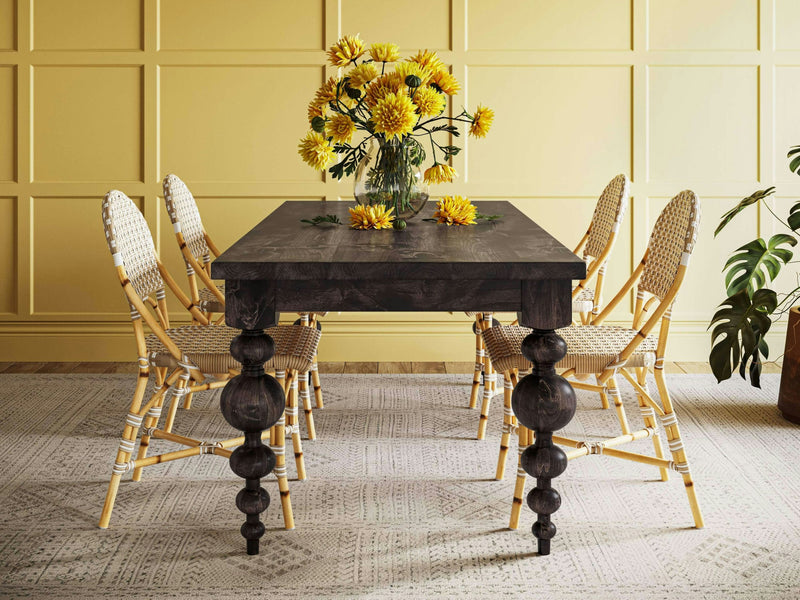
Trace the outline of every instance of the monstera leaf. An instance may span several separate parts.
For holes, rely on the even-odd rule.
[[[745,208],[762,200],[774,193],[776,187],[771,187],[764,190],[757,191],[742,200],[733,208],[722,216],[720,223],[714,233],[715,238],[731,220]]]
[[[800,175],[800,145],[791,147],[787,155],[790,160],[789,168],[791,172],[795,173]]]
[[[729,378],[738,365],[740,374],[744,379],[748,364],[751,385],[760,388],[761,356],[768,359],[768,347],[764,338],[771,326],[770,316],[778,305],[776,292],[769,289],[760,289],[755,291],[751,297],[744,289],[731,295],[720,305],[709,326],[713,326],[712,335],[712,348],[709,358],[709,363],[715,376],[719,382]]]
[[[746,290],[750,295],[755,290],[763,287],[769,281],[774,280],[780,271],[783,264],[787,264],[791,259],[793,255],[792,251],[779,246],[786,245],[793,246],[797,244],[797,240],[793,236],[786,234],[776,234],[770,238],[768,243],[761,238],[752,241],[737,249],[725,264],[723,270],[728,269],[725,279],[725,283],[728,296],[732,296],[742,290]]]

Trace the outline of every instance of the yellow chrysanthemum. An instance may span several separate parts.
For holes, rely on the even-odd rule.
[[[446,196],[437,202],[436,209],[433,216],[437,219],[437,223],[451,225],[471,225],[476,223],[476,216],[477,208],[466,198],[456,195],[454,196]]]
[[[472,122],[469,129],[469,134],[477,138],[482,138],[486,136],[490,128],[494,118],[494,112],[492,109],[479,105],[474,114]]]
[[[377,103],[372,113],[375,133],[384,133],[387,140],[395,136],[399,138],[411,132],[419,117],[415,112],[415,106],[409,97],[404,94],[389,93]]]
[[[320,106],[316,105],[313,101],[308,106],[308,119],[310,123],[316,116],[324,117],[327,109],[327,104]]]
[[[370,55],[373,61],[378,62],[393,62],[399,59],[399,48],[396,44],[390,43],[373,43],[369,50]]]
[[[351,140],[356,130],[355,124],[350,117],[344,114],[338,113],[330,118],[326,124],[326,136],[333,139],[334,143],[349,143]]]
[[[298,152],[306,163],[317,170],[324,170],[329,163],[335,158],[335,154],[331,145],[323,135],[314,131],[310,131],[300,142],[298,146]]]
[[[348,74],[350,81],[349,83],[351,87],[358,88],[366,84],[375,79],[380,75],[373,63],[362,63],[351,70]]]
[[[424,87],[417,90],[413,97],[413,101],[417,107],[419,114],[424,117],[429,116],[434,116],[438,115],[444,110],[446,103],[446,99],[444,95],[429,87]]]
[[[371,109],[375,107],[379,101],[386,97],[389,93],[399,94],[407,89],[402,79],[399,74],[392,72],[383,75],[372,81],[369,85],[366,90],[365,104]]]
[[[337,90],[338,80],[331,76],[317,91],[314,100],[310,103],[318,107],[325,107],[328,103],[337,99]],[[339,94],[343,93],[340,88]]]
[[[331,65],[337,67],[344,67],[361,57],[366,51],[362,40],[357,35],[353,36],[345,36],[338,40],[338,42],[331,47],[328,52],[328,57]]]
[[[456,78],[446,70],[438,70],[432,76],[429,85],[435,84],[441,91],[449,95],[455,95],[460,89],[460,85]]]
[[[436,53],[426,50],[424,51],[420,50],[417,54],[409,58],[408,60],[428,69],[433,73],[441,70],[445,70],[445,66]]]
[[[414,62],[402,62],[395,65],[395,71],[401,78],[404,82],[409,75],[414,75],[420,78],[421,81],[421,85],[425,85],[430,81],[433,74],[431,70],[421,65]]]
[[[364,230],[371,229],[386,229],[391,227],[395,216],[392,216],[393,208],[380,204],[370,206],[362,205],[358,205],[349,209],[350,214],[351,228]]]
[[[424,182],[429,184],[450,183],[457,175],[455,169],[448,165],[437,163],[425,171],[424,176]]]

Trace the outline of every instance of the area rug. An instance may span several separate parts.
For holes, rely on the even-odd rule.
[[[283,531],[276,483],[272,476],[264,482],[274,501],[263,517],[267,529],[259,556],[246,556],[239,528],[243,518],[233,503],[241,484],[220,457],[203,456],[148,468],[139,484],[124,478],[108,531],[96,527],[127,405],[135,382],[132,375],[0,375],[0,596],[46,598],[591,598],[595,600],[618,598],[798,598],[800,588],[800,428],[782,420],[775,406],[779,376],[764,375],[761,391],[736,380],[717,385],[711,375],[669,375],[707,526],[695,531],[680,478],[659,482],[655,468],[596,456],[575,460],[555,482],[564,502],[553,518],[558,528],[551,556],[538,557],[530,530],[534,515],[525,506],[519,531],[507,530],[517,453],[511,450],[505,481],[493,481],[502,417],[502,397],[494,399],[486,441],[475,441],[479,414],[467,409],[470,375],[325,375],[325,410],[315,411],[318,439],[304,444],[309,480],[290,483],[297,529]],[[175,431],[206,440],[235,435],[218,412],[219,391],[196,396],[191,411],[179,411]],[[579,411],[566,433],[576,436],[615,431],[615,414],[601,409],[595,395],[579,391]],[[623,397],[633,423],[639,420],[631,388],[623,383]]]

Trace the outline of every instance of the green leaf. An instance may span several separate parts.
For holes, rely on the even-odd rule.
[[[725,283],[728,295],[732,296],[738,292],[744,290],[751,296],[755,290],[763,287],[767,282],[775,279],[779,273],[783,264],[787,264],[791,259],[793,255],[792,251],[778,247],[785,244],[795,246],[798,242],[793,236],[786,234],[776,234],[766,243],[761,237],[738,248],[722,268],[727,271],[725,278]]]
[[[800,155],[797,155],[790,163],[789,168],[791,172],[796,173],[800,175]]]
[[[731,220],[745,208],[762,200],[774,193],[775,189],[774,186],[766,189],[757,191],[742,200],[732,209],[723,215],[719,224],[714,233],[715,238]]]
[[[711,336],[712,348],[709,357],[709,363],[718,382],[728,379],[737,366],[743,379],[749,363],[750,382],[753,386],[760,387],[761,357],[768,358],[768,350],[764,337],[771,327],[772,322],[770,315],[776,310],[778,302],[776,293],[769,289],[755,290],[752,297],[744,290],[732,294],[721,303],[709,326],[713,328]]]
[[[328,224],[343,225],[337,215],[329,214],[327,215],[318,215],[309,220],[310,219],[302,219],[299,221],[306,223],[316,226],[322,224]]]

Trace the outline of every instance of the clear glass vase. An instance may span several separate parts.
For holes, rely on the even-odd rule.
[[[424,183],[421,168],[415,163],[417,143],[408,138],[401,140],[396,138],[386,141],[375,137],[370,143],[369,150],[356,168],[354,193],[357,203],[364,205],[382,204],[394,208],[394,215],[399,219],[407,220],[418,214],[429,198],[429,187]]]

